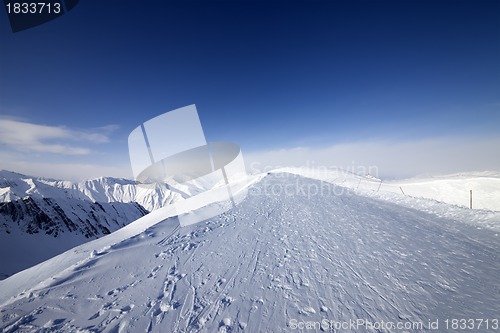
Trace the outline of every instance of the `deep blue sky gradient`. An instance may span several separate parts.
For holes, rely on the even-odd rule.
[[[492,135],[498,133],[500,122],[500,1],[177,1],[81,0],[78,6],[62,17],[41,26],[14,34],[10,32],[5,12],[0,13],[0,115],[17,117],[33,123],[82,129],[114,124],[121,126],[112,136],[113,141],[101,148],[127,156],[127,135],[139,124],[163,112],[196,103],[208,141],[224,140],[238,143],[247,151],[303,146],[324,146],[344,142],[375,139],[405,140],[450,135]]]

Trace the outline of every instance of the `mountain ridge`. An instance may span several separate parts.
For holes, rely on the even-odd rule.
[[[135,181],[122,178],[106,177],[102,177],[76,182],[29,176],[10,171],[0,170],[0,202],[6,202],[24,198],[28,196],[40,198],[46,197],[55,198],[73,198],[95,202],[136,202],[149,211],[155,210],[182,198],[179,194],[171,191],[166,184],[145,185]]]

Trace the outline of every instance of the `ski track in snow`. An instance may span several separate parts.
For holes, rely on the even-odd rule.
[[[180,228],[176,218],[170,218],[151,227],[144,232],[107,248],[96,249],[85,259],[3,304],[0,308],[1,332],[290,332],[289,320],[320,322],[324,318],[337,321],[364,319],[373,322],[387,321],[420,322],[427,324],[428,320],[460,318],[497,318],[500,311],[500,239],[494,232],[387,202],[360,196],[347,189],[343,195],[292,196],[280,195],[265,196],[265,187],[283,186],[287,181],[298,179],[298,184],[317,182],[293,175],[285,179],[271,175],[249,190],[249,195],[242,204],[220,216],[192,226]]]

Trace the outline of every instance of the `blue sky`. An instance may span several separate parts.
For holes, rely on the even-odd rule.
[[[448,172],[500,168],[497,152],[489,150],[498,143],[500,120],[500,1],[144,1],[90,0],[80,2],[72,11],[53,21],[15,34],[10,31],[5,12],[0,15],[0,168],[60,178],[74,178],[103,175],[129,176],[127,135],[141,123],[164,112],[190,104],[196,104],[208,140],[237,142],[249,157],[256,161],[274,151],[284,152],[282,164],[305,164],[294,148],[323,151],[337,145],[354,145],[357,149],[321,163],[336,165],[362,159],[368,149],[378,149],[382,157],[396,145],[425,143],[410,152],[412,156],[422,154],[421,163],[406,175],[431,172]],[[464,157],[441,169],[433,167],[435,154],[428,154],[433,139],[442,152],[455,143],[472,143],[478,164],[468,165],[470,146],[455,153]],[[387,166],[383,175],[397,175]],[[362,163],[382,163],[375,158]]]

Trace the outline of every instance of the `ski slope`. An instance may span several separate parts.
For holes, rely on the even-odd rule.
[[[306,331],[298,329],[299,325],[315,325],[325,319],[338,323],[360,320],[371,323],[422,323],[423,328],[405,329],[409,332],[427,331],[428,321],[462,318],[500,319],[500,238],[494,229],[482,228],[463,222],[463,214],[472,210],[436,203],[451,208],[446,216],[371,197],[330,184],[330,190],[314,195],[300,189],[326,186],[319,181],[288,174],[271,174],[252,186],[244,202],[222,215],[198,224],[180,228],[174,216],[157,223],[161,217],[175,214],[171,206],[157,210],[112,234],[73,249],[0,282],[0,326],[4,332],[271,332]],[[356,332],[396,332],[396,329],[377,330],[359,326]],[[489,218],[495,220],[498,216],[493,213]]]
[[[381,180],[371,176],[361,176],[342,169],[312,168],[288,167],[274,170],[270,173],[292,173],[350,188],[360,193],[372,196],[374,192],[379,193],[378,198],[391,198],[395,196],[383,196],[392,193],[414,198],[430,199],[462,207],[470,207],[470,191],[473,190],[473,208],[496,211],[500,211],[500,174],[496,172],[486,172],[462,173],[443,176],[427,177],[418,177],[410,179],[396,180]]]

